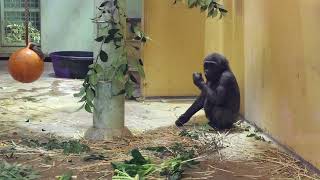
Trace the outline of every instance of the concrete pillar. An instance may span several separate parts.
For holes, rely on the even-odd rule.
[[[112,82],[108,80],[108,76],[105,75],[100,77],[100,80],[96,88],[96,96],[94,100],[93,125],[93,127],[88,130],[85,135],[85,139],[98,140],[102,140],[111,139],[114,137],[119,137],[132,135],[129,131],[124,125],[124,117],[125,111],[124,107],[125,99],[124,95],[115,96],[122,88],[123,90],[124,85],[116,82]],[[104,68],[110,67],[110,63],[119,60],[121,56],[123,56],[123,48],[116,49],[112,44],[107,46],[103,46],[103,50],[110,54],[109,59],[109,63],[99,62]],[[121,28],[121,33],[125,34],[126,30],[126,16],[122,15],[120,18]],[[119,0],[119,6],[122,12],[126,12],[126,0]],[[94,50],[95,57],[99,54],[100,48],[98,44]],[[102,1],[103,0],[95,0],[95,7],[99,7]],[[100,36],[103,31],[97,31]],[[94,11],[98,14],[98,8]]]

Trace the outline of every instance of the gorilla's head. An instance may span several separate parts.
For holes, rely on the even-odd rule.
[[[205,76],[208,81],[214,81],[218,80],[223,72],[230,69],[228,61],[224,56],[217,53],[215,53],[208,55],[204,60],[204,70]]]

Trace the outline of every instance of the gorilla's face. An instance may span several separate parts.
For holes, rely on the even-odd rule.
[[[220,69],[217,63],[215,62],[205,62],[204,65],[204,72],[205,76],[208,81],[211,81],[217,78],[218,78],[220,71]]]
[[[205,76],[208,81],[215,81],[219,80],[220,77],[223,72],[228,69],[228,63],[225,57],[219,54],[215,53],[213,54],[211,54],[205,58],[204,63],[204,70]]]

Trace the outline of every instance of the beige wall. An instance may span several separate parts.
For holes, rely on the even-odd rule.
[[[308,161],[320,168],[320,84],[320,56],[318,52],[320,45],[320,25],[319,21],[320,13],[320,0],[244,0],[244,7],[245,10],[244,17],[245,22],[244,27],[245,46],[244,44],[245,64],[245,117],[264,129],[275,138],[296,152]]]
[[[225,8],[229,11],[228,15],[221,20],[215,18],[215,19],[210,18],[206,19],[205,28],[205,41],[204,54],[207,55],[213,52],[217,52],[222,54],[226,56],[230,62],[230,66],[236,77],[240,88],[241,94],[241,113],[244,113],[244,98],[245,100],[244,91],[244,69],[243,32],[243,0],[225,0],[224,2]]]
[[[192,79],[192,73],[198,71],[202,71],[202,67],[204,47],[204,30],[205,18],[196,9],[191,10],[180,4],[174,5],[172,0],[146,0],[144,3],[144,31],[151,37],[152,41],[149,41],[144,47],[143,57],[145,66],[146,77],[144,89],[144,95],[149,96],[192,96],[200,94],[198,90],[193,84]]]

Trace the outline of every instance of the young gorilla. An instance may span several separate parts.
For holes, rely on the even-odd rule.
[[[215,53],[206,57],[204,61],[204,68],[205,76],[208,82],[204,82],[203,78],[201,73],[194,73],[193,78],[194,84],[201,90],[201,94],[187,111],[179,117],[179,119],[175,122],[178,127],[182,126],[189,121],[192,116],[197,112],[203,108],[208,119],[210,127],[216,128],[220,130],[227,129],[231,128],[233,124],[238,116],[240,104],[240,97],[239,88],[236,79],[229,66],[227,59],[223,56],[219,54]]]

